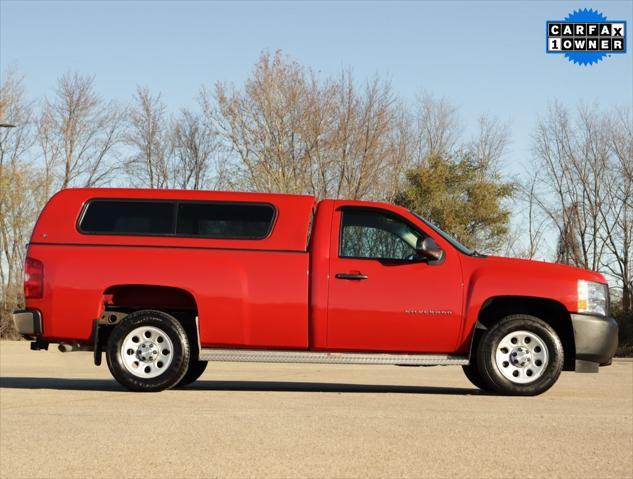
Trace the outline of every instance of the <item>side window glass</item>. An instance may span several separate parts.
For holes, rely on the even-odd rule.
[[[341,240],[339,253],[340,257],[355,258],[365,258],[395,260],[417,260],[416,245],[422,234],[407,223],[392,215],[372,210],[352,210],[343,211]]]
[[[270,233],[275,216],[275,210],[272,205],[247,203],[197,202],[186,202],[131,200],[91,200],[83,214],[79,226],[80,232],[90,234],[179,236],[213,238],[244,239],[263,239]]]
[[[134,234],[145,235],[165,235],[174,233],[174,212],[175,204],[171,202],[102,200],[92,200],[87,208],[80,224],[80,231],[85,233],[130,235]]]
[[[275,214],[274,208],[270,205],[244,203],[240,204],[218,203],[181,203],[178,210],[177,235],[195,236],[210,238],[251,239],[263,239],[268,235],[271,229]]]

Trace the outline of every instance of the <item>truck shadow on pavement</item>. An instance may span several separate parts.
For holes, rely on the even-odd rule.
[[[228,380],[200,380],[184,388],[178,388],[174,390],[191,391],[217,391],[292,392],[363,393],[428,394],[453,395],[488,395],[490,394],[474,388],[439,387],[430,386],[384,385],[318,382]],[[0,377],[0,389],[41,389],[91,391],[128,391],[113,380],[98,379],[62,378],[18,377]]]

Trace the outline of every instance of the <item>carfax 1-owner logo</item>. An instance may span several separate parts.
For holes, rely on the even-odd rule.
[[[546,25],[546,54],[563,54],[570,62],[581,65],[589,65],[596,63],[613,54],[626,54],[626,35],[627,26],[625,20],[609,20],[600,12],[590,9],[583,9],[572,12],[563,20],[547,20]]]

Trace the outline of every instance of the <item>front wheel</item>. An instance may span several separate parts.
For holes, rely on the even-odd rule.
[[[107,347],[107,364],[113,376],[120,384],[133,391],[152,392],[168,389],[179,383],[187,371],[190,357],[190,349],[186,333],[181,324],[173,317],[163,312],[146,310],[132,313],[116,326],[109,337]]]
[[[491,328],[481,339],[477,352],[477,362],[480,375],[483,381],[494,391],[502,394],[530,396],[540,394],[548,390],[558,379],[562,371],[564,355],[561,341],[553,329],[541,319],[528,315],[512,315],[504,318]]]
[[[176,386],[183,387],[188,385],[196,381],[203,374],[206,369],[208,363],[205,361],[190,360],[190,363],[186,373]]]
[[[471,363],[467,365],[462,366],[464,374],[471,383],[476,387],[484,391],[488,391],[490,389],[482,378],[477,365],[475,361],[471,359]]]

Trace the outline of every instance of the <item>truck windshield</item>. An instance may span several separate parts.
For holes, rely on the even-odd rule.
[[[410,210],[413,215],[438,234],[452,245],[461,252],[465,254],[471,256],[479,254],[474,250],[467,247],[461,243],[451,235],[445,232],[438,227],[415,212]]]

